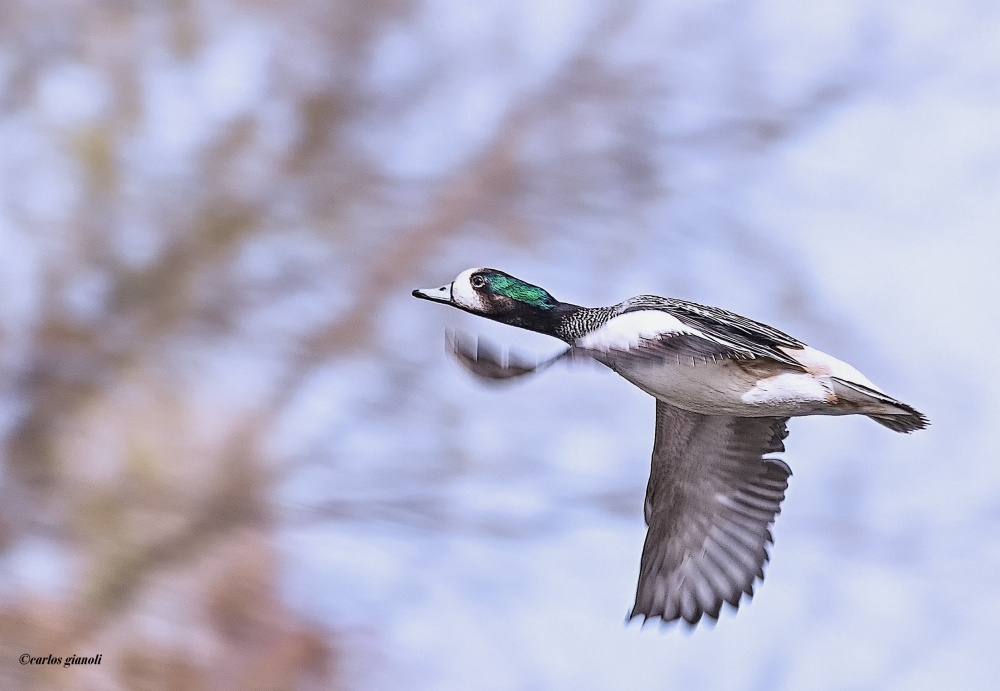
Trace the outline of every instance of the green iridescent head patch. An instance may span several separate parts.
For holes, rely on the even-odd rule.
[[[493,294],[502,295],[517,301],[543,309],[551,309],[555,304],[554,299],[543,289],[507,275],[496,273],[484,275]]]

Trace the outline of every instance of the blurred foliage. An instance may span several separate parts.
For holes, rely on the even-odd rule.
[[[698,127],[672,127],[666,117],[682,93],[666,47],[652,57],[622,59],[621,45],[643,24],[640,4],[609,3],[534,77],[515,37],[498,28],[496,42],[472,60],[468,48],[441,41],[448,8],[398,0],[358,1],[182,0],[166,3],[7,0],[0,5],[0,177],[0,221],[14,262],[25,264],[6,287],[13,306],[3,316],[7,421],[0,503],[0,548],[8,553],[41,542],[59,554],[68,588],[43,595],[16,584],[0,595],[0,656],[101,651],[106,664],[67,675],[62,670],[14,669],[0,675],[4,688],[242,688],[329,688],[344,683],[338,656],[351,631],[325,631],[288,609],[278,594],[275,487],[297,467],[266,444],[307,382],[330,363],[365,352],[389,359],[379,323],[386,307],[449,242],[488,226],[500,243],[531,248],[544,236],[592,243],[597,257],[648,232],[685,177],[686,153],[726,168],[788,136],[844,94],[840,80],[828,80],[790,104],[746,97],[712,104]],[[450,139],[436,130],[457,82],[504,77],[522,79],[489,118],[488,132]],[[425,136],[454,149],[426,155],[413,171],[399,145]],[[741,232],[729,236],[711,235],[709,242],[743,243]],[[489,66],[471,76],[464,70],[478,60]],[[614,221],[612,232],[580,230]],[[393,40],[411,48],[392,58]],[[399,75],[378,76],[387,60]]]

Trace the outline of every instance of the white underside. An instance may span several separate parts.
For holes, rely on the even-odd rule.
[[[677,407],[702,414],[739,416],[743,417],[891,413],[897,411],[882,403],[864,397],[848,401],[838,397],[834,392],[833,376],[878,390],[868,379],[852,366],[817,350],[808,347],[800,350],[786,349],[786,353],[801,362],[808,371],[796,372],[787,367],[761,360],[707,362],[694,365],[643,361],[616,366],[616,371],[628,380],[657,398]]]
[[[865,414],[896,414],[900,410],[865,394],[834,383],[833,377],[881,391],[854,367],[814,348],[798,348],[781,348],[783,352],[800,363],[805,372],[769,359],[700,361],[695,364],[683,364],[669,360],[621,358],[615,363],[614,369],[629,381],[657,398],[677,407],[702,414],[747,417],[777,416]],[[575,343],[576,347],[605,354],[615,351],[627,351],[641,346],[642,341],[668,338],[673,335],[692,335],[719,343],[723,342],[682,322],[663,310],[639,310],[619,315]]]

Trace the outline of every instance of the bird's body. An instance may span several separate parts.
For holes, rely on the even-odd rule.
[[[784,450],[785,422],[791,416],[863,414],[896,431],[910,432],[928,424],[920,412],[886,395],[855,368],[766,325],[724,310],[676,299],[642,295],[608,307],[588,308],[557,301],[544,290],[494,269],[468,269],[443,288],[415,291],[414,296],[452,305],[481,316],[560,338],[570,347],[554,359],[538,364],[457,335],[451,337],[452,351],[474,374],[491,379],[507,379],[536,371],[564,357],[596,359],[657,399],[653,461],[644,509],[648,530],[633,616],[659,616],[665,621],[683,618],[693,625],[704,614],[717,619],[723,601],[737,606],[742,594],[752,594],[754,579],[762,578],[771,536],[769,528],[780,508],[790,471],[783,462],[763,455]]]
[[[864,414],[891,414],[898,411],[883,401],[838,393],[836,380],[847,381],[878,392],[877,387],[854,367],[827,354],[773,331],[755,333],[756,340],[766,342],[772,353],[761,353],[729,344],[720,337],[713,338],[697,327],[687,325],[671,313],[671,305],[683,305],[688,308],[703,307],[692,303],[641,296],[611,308],[632,310],[611,318],[600,327],[579,338],[572,344],[579,354],[585,353],[606,364],[623,377],[658,399],[683,409],[707,415],[731,415],[739,417]],[[662,354],[664,339],[690,339],[684,346]],[[726,326],[723,315],[738,316],[716,310],[718,326]],[[739,318],[747,331],[758,323]],[[656,306],[635,309],[635,301]]]

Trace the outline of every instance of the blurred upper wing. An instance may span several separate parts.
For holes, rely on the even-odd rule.
[[[539,362],[537,358],[496,346],[487,340],[458,331],[448,330],[446,334],[446,347],[466,369],[479,378],[493,382],[503,381],[543,370],[569,353],[568,349],[552,358]]]
[[[762,458],[765,453],[782,451],[787,418],[746,418],[698,415],[657,401],[655,440],[645,506],[646,521],[649,526],[643,552],[635,604],[630,616],[661,617],[664,622],[681,618],[693,625],[705,615],[717,620],[723,601],[737,607],[743,594],[752,595],[755,579],[763,579],[763,564],[768,560],[767,545],[773,541],[769,528],[779,511],[791,470],[780,460]]]

